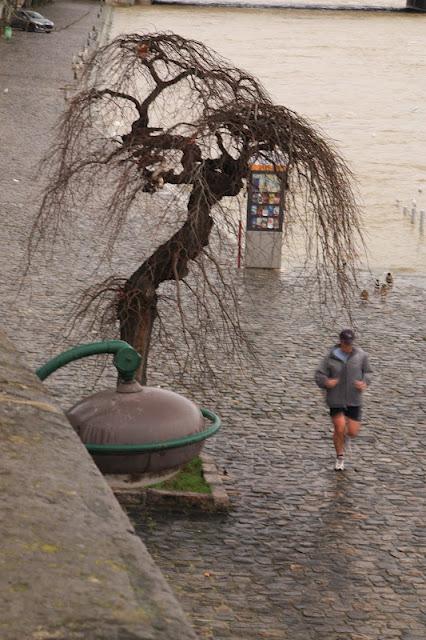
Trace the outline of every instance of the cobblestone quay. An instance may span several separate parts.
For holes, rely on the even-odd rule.
[[[329,418],[321,394],[313,382],[313,372],[325,348],[333,343],[334,336],[317,326],[304,302],[304,290],[292,287],[285,277],[260,272],[247,274],[244,287],[251,301],[245,308],[265,371],[235,372],[233,385],[218,396],[202,400],[222,415],[223,431],[207,446],[226,473],[224,479],[233,499],[233,509],[227,517],[198,517],[194,515],[131,514],[147,546],[173,586],[201,638],[321,640],[423,640],[426,636],[426,493],[425,489],[426,377],[425,362],[424,289],[401,278],[385,302],[376,299],[355,311],[360,343],[369,352],[375,379],[366,395],[363,429],[349,452],[346,472],[336,474]]]
[[[240,294],[245,321],[264,368],[254,366],[232,372],[232,384],[224,384],[220,393],[193,390],[193,398],[222,415],[223,429],[206,447],[222,470],[234,507],[228,516],[205,516],[132,512],[138,531],[173,588],[201,639],[360,640],[423,640],[426,636],[426,548],[425,435],[426,427],[425,374],[426,344],[424,279],[397,275],[394,288],[383,302],[372,295],[370,303],[355,309],[360,344],[370,353],[375,378],[367,396],[362,433],[352,447],[346,473],[337,476],[333,470],[333,451],[329,421],[320,391],[314,385],[313,372],[321,356],[334,339],[341,322],[325,328],[316,320],[317,312],[309,302],[301,281],[296,285],[285,273],[250,272],[240,275]],[[63,108],[60,87],[70,79],[70,58],[84,43],[92,18],[86,12],[95,8],[94,3],[57,3],[48,11],[58,25],[71,27],[52,35],[16,33],[10,44],[0,43],[1,82],[0,101],[0,167],[1,207],[0,308],[2,323],[30,366],[37,367],[68,344],[63,338],[66,304],[75,300],[75,288],[103,277],[94,273],[94,254],[86,246],[86,230],[91,221],[87,215],[51,263],[33,268],[30,292],[18,292],[25,240],[37,201],[33,169],[52,138],[52,124]],[[58,372],[48,384],[64,408],[84,394],[94,379],[87,360]],[[116,272],[129,274],[140,257],[138,217],[119,241],[127,264]],[[158,362],[149,382],[168,385],[168,362]],[[86,341],[96,339],[96,334],[87,334]]]

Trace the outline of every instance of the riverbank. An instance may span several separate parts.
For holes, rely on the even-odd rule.
[[[360,344],[370,352],[375,377],[365,400],[364,430],[348,455],[348,472],[335,475],[329,420],[321,395],[312,382],[313,369],[345,320],[340,315],[322,322],[308,292],[313,283],[291,277],[287,272],[229,270],[236,280],[243,322],[257,351],[260,364],[247,363],[243,368],[225,360],[216,364],[222,380],[218,390],[207,385],[184,392],[222,417],[223,429],[206,445],[225,477],[234,506],[229,515],[211,516],[160,515],[135,510],[130,514],[143,540],[175,590],[200,637],[209,639],[330,640],[424,640],[426,545],[424,532],[426,459],[426,398],[424,322],[425,297],[424,276],[396,273],[395,286],[384,299],[374,295],[372,278],[362,275],[372,297],[366,306],[354,299],[354,319]],[[0,310],[3,323],[32,371],[70,343],[66,330],[68,314],[76,299],[76,290],[101,279],[107,272],[129,273],[144,252],[139,216],[134,215],[119,242],[120,251],[113,265],[95,273],[96,249],[87,244],[87,231],[91,226],[90,212],[82,212],[72,234],[58,248],[50,262],[38,257],[25,287],[19,291],[26,237],[38,203],[34,167],[53,137],[52,124],[63,108],[61,86],[72,78],[68,62],[84,40],[85,29],[74,31],[67,38],[20,33],[15,35],[13,49],[1,42],[1,65],[5,64],[9,93],[0,92],[0,134],[9,152],[0,158],[3,221],[0,266]],[[90,361],[72,364],[48,381],[58,406],[66,407],[98,386],[114,385],[114,371],[110,364],[102,376]],[[169,355],[160,351],[150,365],[150,383],[170,387],[173,371]],[[87,11],[85,3],[57,3],[75,17]],[[97,340],[97,334],[87,331],[84,340]],[[172,388],[182,390],[177,381]]]

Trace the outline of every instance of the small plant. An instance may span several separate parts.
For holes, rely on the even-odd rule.
[[[197,457],[182,467],[178,474],[172,478],[163,482],[149,486],[152,488],[170,491],[179,491],[201,493],[211,493],[210,487],[204,479],[201,460]]]

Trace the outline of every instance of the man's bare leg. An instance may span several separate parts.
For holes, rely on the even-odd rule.
[[[337,456],[343,456],[344,454],[345,433],[346,429],[346,419],[343,412],[332,416],[332,420],[334,427],[334,432],[333,436],[334,444]]]
[[[352,420],[354,419],[347,418],[347,432],[349,437],[353,438],[357,436],[359,432],[361,425],[362,424],[358,421]]]

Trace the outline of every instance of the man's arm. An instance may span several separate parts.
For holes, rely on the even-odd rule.
[[[327,384],[329,379],[328,376],[328,357],[324,357],[319,366],[315,372],[315,381],[318,387],[323,389],[327,389]]]
[[[371,382],[371,378],[372,370],[370,366],[369,361],[367,354],[364,354],[361,370],[362,370],[362,380],[356,380],[354,383],[355,388],[359,391],[364,391],[368,387]]]
[[[365,354],[362,365],[363,379],[367,386],[369,386],[371,382],[373,372],[369,363],[369,359],[367,354]]]

